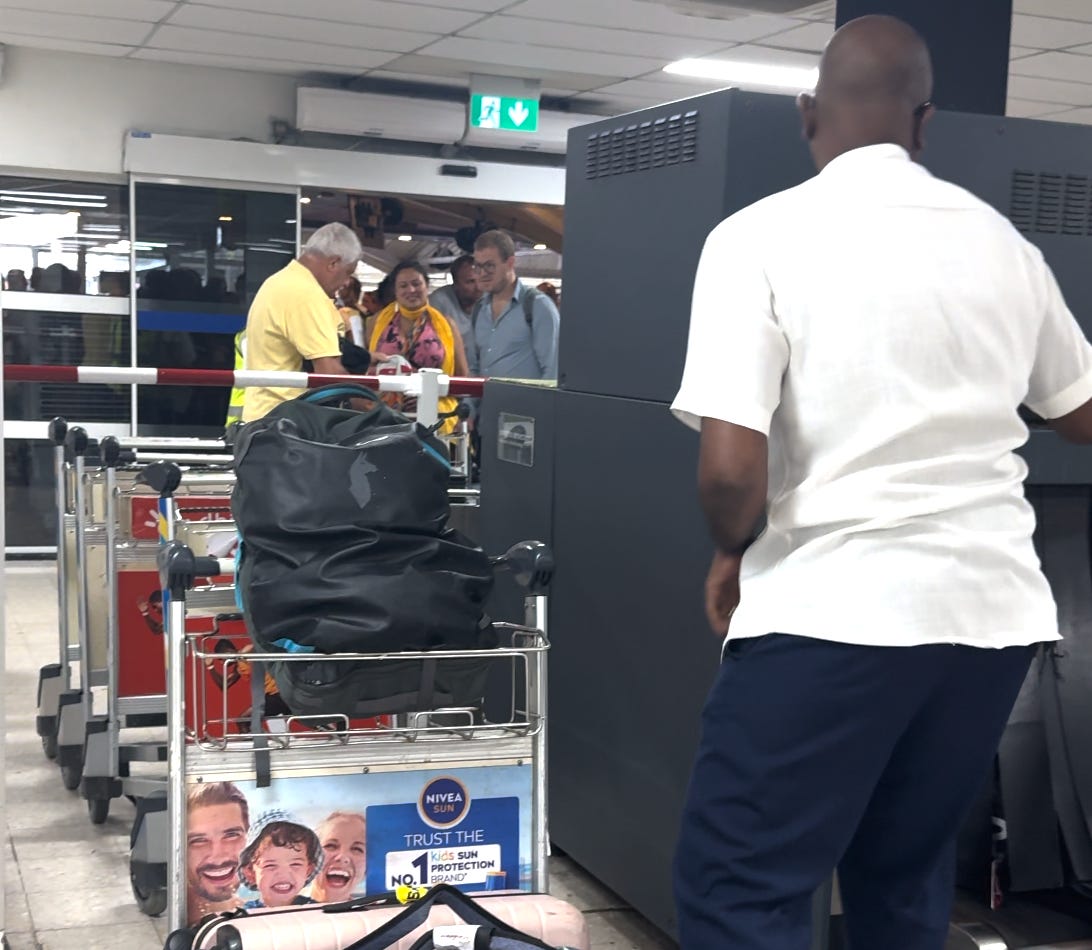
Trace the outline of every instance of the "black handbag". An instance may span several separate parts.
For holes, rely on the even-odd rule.
[[[289,708],[298,714],[339,713],[355,717],[468,704],[480,695],[481,663],[448,660],[432,666],[406,661],[355,663],[322,660],[321,654],[476,649],[496,645],[482,608],[494,582],[490,562],[481,549],[447,525],[450,464],[442,444],[424,428],[388,407],[368,388],[348,384],[323,387],[276,406],[268,415],[243,427],[235,445],[236,484],[231,505],[241,538],[238,583],[249,632],[260,651],[316,655],[314,660],[273,663],[270,670]],[[349,398],[367,403],[364,412],[338,405]]]

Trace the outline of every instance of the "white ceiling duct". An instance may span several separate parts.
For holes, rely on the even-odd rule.
[[[300,130],[361,137],[368,136],[394,140],[445,144],[460,143],[476,147],[523,150],[562,154],[566,151],[568,129],[599,120],[602,116],[567,113],[543,110],[539,114],[539,127],[536,133],[513,132],[491,129],[467,129],[468,103],[403,97],[370,93],[358,93],[326,88],[302,87],[297,92],[297,126]]]
[[[457,142],[463,134],[465,123],[465,107],[458,103],[369,93],[356,93],[333,89],[302,87],[297,90],[297,127],[304,131],[444,144]]]

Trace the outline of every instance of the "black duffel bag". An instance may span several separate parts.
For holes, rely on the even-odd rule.
[[[424,428],[384,405],[370,389],[341,383],[316,390],[276,406],[267,416],[243,427],[235,446],[236,485],[231,508],[242,539],[238,583],[250,635],[261,651],[316,654],[315,659],[272,663],[271,671],[286,703],[296,714],[338,713],[355,717],[473,703],[480,696],[485,664],[475,661],[394,661],[353,663],[322,660],[320,654],[475,649],[496,645],[482,609],[493,582],[492,566],[480,548],[447,526],[449,466],[444,446]],[[340,406],[348,397],[368,402],[365,412]]]

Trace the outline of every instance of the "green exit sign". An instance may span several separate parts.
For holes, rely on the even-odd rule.
[[[536,98],[520,98],[474,94],[471,98],[471,110],[470,123],[472,127],[527,132],[536,132],[538,127],[539,103]]]

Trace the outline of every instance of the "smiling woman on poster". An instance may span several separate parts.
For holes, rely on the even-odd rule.
[[[323,870],[314,881],[311,892],[312,898],[319,903],[342,901],[351,898],[364,881],[366,870],[366,820],[363,814],[336,810],[320,823],[316,829],[324,855]]]

